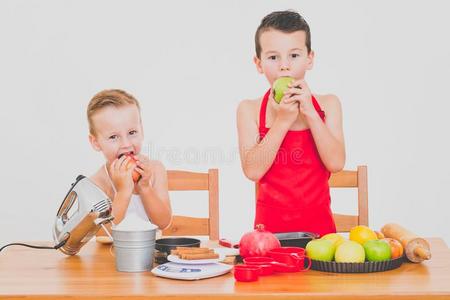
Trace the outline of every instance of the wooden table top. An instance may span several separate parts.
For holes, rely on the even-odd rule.
[[[340,274],[311,271],[300,273],[282,273],[261,277],[259,281],[248,283],[236,282],[231,273],[213,278],[195,281],[182,281],[155,277],[150,272],[136,273],[122,273],[115,270],[114,260],[109,251],[109,246],[91,242],[84,246],[78,255],[69,257],[58,251],[50,250],[39,250],[20,247],[9,247],[0,253],[0,298],[7,299],[14,297],[39,299],[60,298],[69,296],[73,299],[91,298],[100,299],[110,299],[118,297],[129,299],[147,298],[158,299],[177,298],[190,299],[209,298],[222,299],[237,298],[256,299],[299,299],[342,299],[357,298],[384,299],[398,297],[402,299],[421,299],[425,298],[442,299],[450,299],[450,251],[442,239],[430,238],[433,259],[419,264],[405,263],[398,269],[384,272],[360,274]]]

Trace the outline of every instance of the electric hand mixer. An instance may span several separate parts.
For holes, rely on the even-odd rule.
[[[54,239],[57,244],[65,242],[63,246],[59,248],[62,252],[68,255],[73,255],[77,253],[83,245],[91,239],[98,231],[102,225],[112,221],[114,217],[111,215],[112,209],[112,203],[105,193],[90,180],[83,175],[79,175],[68,192],[61,205],[57,213],[53,231],[53,235]]]

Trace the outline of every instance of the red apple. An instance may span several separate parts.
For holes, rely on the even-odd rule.
[[[130,158],[130,160],[128,164],[133,163],[137,164],[136,163],[136,160],[132,152],[128,152],[130,153],[127,153],[119,155],[119,159],[120,158],[124,155],[125,155]],[[132,177],[134,182],[136,183],[140,180],[141,176],[136,170],[133,170]]]

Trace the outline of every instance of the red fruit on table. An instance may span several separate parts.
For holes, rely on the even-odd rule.
[[[127,153],[119,155],[119,159],[120,158],[124,155],[125,155],[130,158],[130,160],[128,164],[132,163],[136,163],[136,158],[135,160],[134,156],[132,152],[128,152],[130,153]],[[140,180],[141,176],[135,169],[132,174],[133,181],[136,183]]]
[[[270,232],[265,230],[263,224],[257,224],[255,230],[247,233],[243,235],[240,241],[239,246],[240,254],[243,258],[253,256],[267,256],[267,252],[275,248],[281,247],[280,243],[276,236]]]

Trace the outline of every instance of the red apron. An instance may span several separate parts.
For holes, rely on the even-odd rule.
[[[266,229],[272,232],[291,232],[304,231],[317,233],[321,235],[337,231],[336,230],[330,206],[330,194],[328,182],[330,174],[321,160],[310,129],[296,131],[288,131],[283,141],[271,167],[259,181],[256,208],[255,224],[264,224]],[[270,89],[263,98],[260,110],[260,120],[259,131],[261,141],[270,129],[265,127],[266,123],[266,110],[270,92]],[[313,95],[312,101],[322,120],[326,120],[324,114]]]

